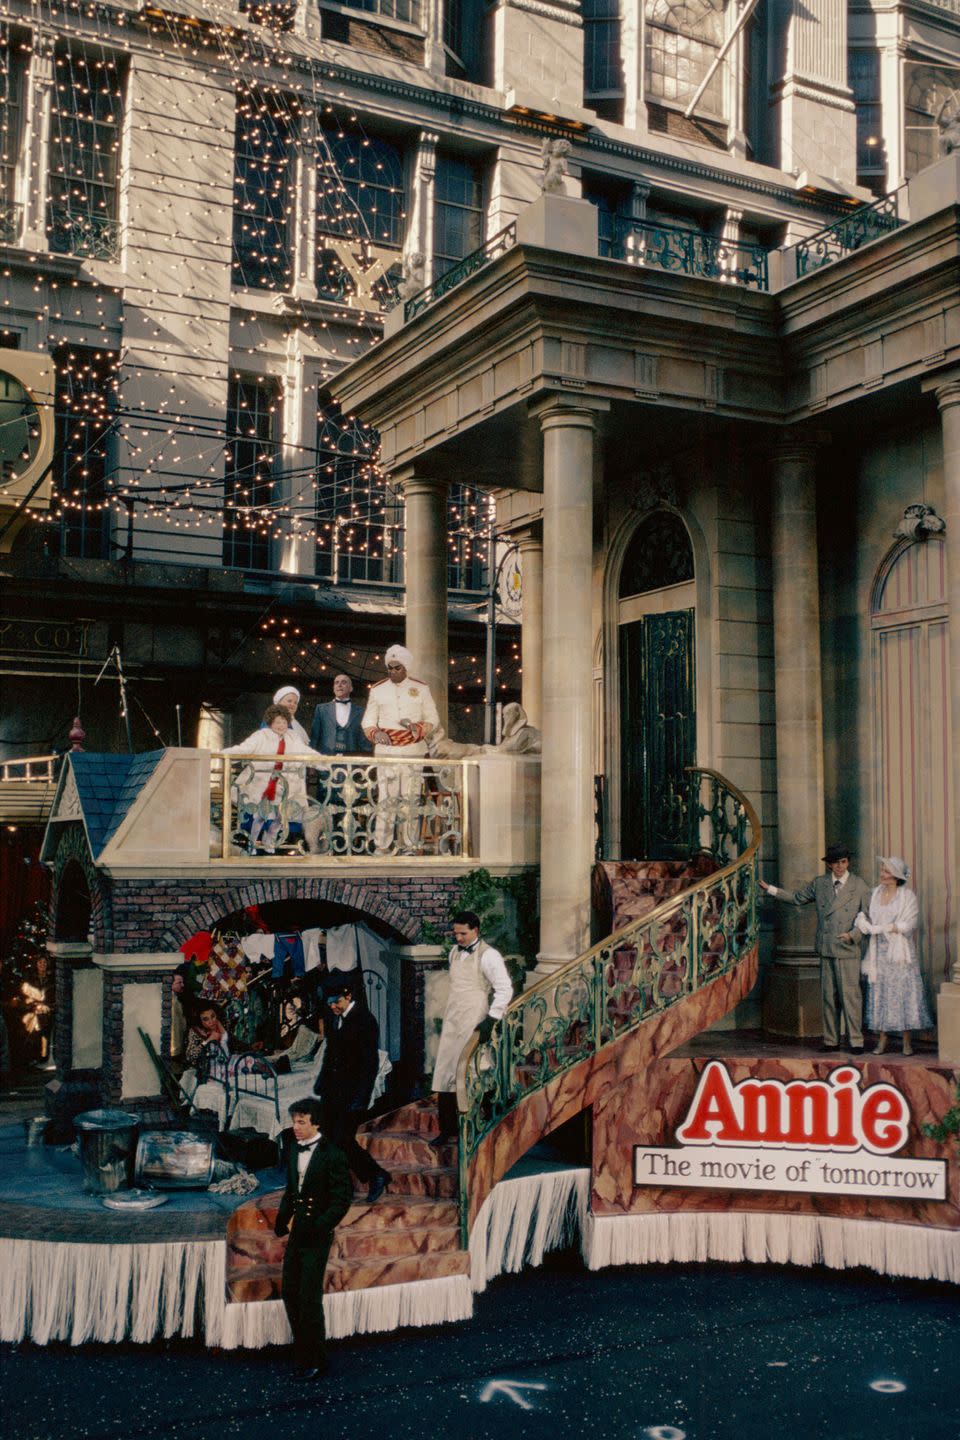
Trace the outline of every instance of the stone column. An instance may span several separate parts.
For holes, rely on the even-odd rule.
[[[794,890],[819,869],[824,849],[824,803],[821,658],[815,482],[815,443],[798,436],[785,438],[774,455],[773,474],[772,534],[778,842],[777,883]],[[763,1011],[764,1027],[772,1033],[803,1036],[821,1033],[818,962],[810,944],[811,922],[808,912],[775,901],[778,938],[776,961],[767,971]]]
[[[521,651],[522,661],[522,702],[529,724],[542,729],[543,626],[543,541],[541,528],[536,526],[521,533],[517,539],[521,564],[522,586]]]
[[[943,448],[944,505],[948,610],[951,744],[953,759],[952,788],[953,857],[960,857],[960,711],[960,370],[927,382],[935,393],[941,416]],[[938,997],[939,1058],[952,1063],[960,1062],[960,910],[955,893],[953,931],[951,938],[953,958],[951,978],[942,984]]]
[[[405,543],[406,644],[414,658],[414,674],[429,685],[436,702],[442,725],[447,729],[449,684],[447,575],[448,557],[447,521],[447,486],[445,482],[408,474],[401,478],[405,502]]]
[[[579,396],[559,394],[534,409],[542,428],[544,448],[542,762],[540,975],[548,972],[587,949],[590,937],[590,879],[593,860],[592,697],[592,526],[594,445],[598,414],[608,406]]]
[[[855,108],[847,80],[847,0],[792,0],[780,7],[775,24],[784,32],[777,36],[777,53],[783,56],[783,75],[771,76],[770,121],[779,137],[779,164],[782,169],[797,175],[807,171],[816,183],[818,177],[827,177],[845,187],[856,184]]]

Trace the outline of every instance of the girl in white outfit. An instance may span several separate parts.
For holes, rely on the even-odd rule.
[[[274,762],[254,760],[239,773],[238,786],[243,807],[252,816],[248,846],[250,854],[256,853],[258,842],[265,853],[273,854],[284,820],[301,819],[307,811],[308,800],[303,766],[279,764]],[[224,749],[223,754],[260,755],[275,757],[286,755],[307,756],[322,762],[322,757],[290,730],[288,716],[281,707],[271,704],[264,713],[264,725],[238,744]]]

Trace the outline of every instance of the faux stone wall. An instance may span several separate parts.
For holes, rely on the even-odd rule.
[[[245,907],[286,900],[330,902],[348,906],[360,914],[386,923],[409,943],[416,940],[425,921],[445,928],[447,914],[458,893],[458,875],[440,876],[423,873],[347,880],[304,874],[229,883],[214,877],[123,879],[110,883],[114,923],[114,950],[123,953],[175,951],[192,934]]]

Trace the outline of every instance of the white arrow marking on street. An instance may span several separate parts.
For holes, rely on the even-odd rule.
[[[528,1389],[541,1391],[547,1388],[544,1383],[534,1382],[516,1382],[500,1380],[490,1380],[480,1397],[481,1403],[488,1403],[497,1393],[503,1393],[521,1407],[528,1410],[533,1408],[529,1401],[518,1392],[524,1389]]]

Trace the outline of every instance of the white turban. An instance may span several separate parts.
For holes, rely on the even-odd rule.
[[[397,662],[405,668],[408,673],[412,670],[413,664],[413,658],[411,652],[405,647],[396,643],[387,649],[384,659],[385,664],[392,662]]]
[[[292,685],[283,686],[273,694],[273,705],[279,705],[286,696],[293,695],[298,701],[301,697],[299,690]]]

